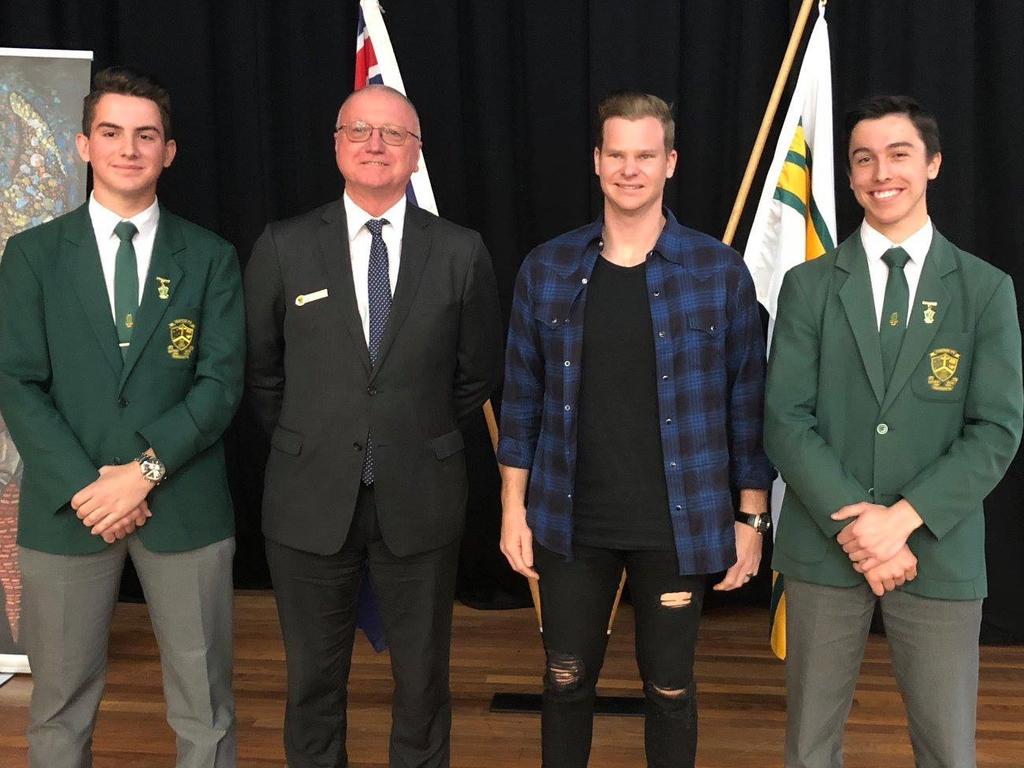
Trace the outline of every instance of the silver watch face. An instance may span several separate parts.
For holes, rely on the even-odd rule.
[[[139,461],[141,472],[145,478],[155,483],[161,481],[165,474],[165,469],[163,463],[156,459],[146,458]]]

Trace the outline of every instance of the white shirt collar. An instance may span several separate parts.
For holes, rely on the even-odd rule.
[[[380,216],[372,216],[355,203],[346,192],[343,196],[349,240],[351,244],[365,226],[367,221],[377,219],[386,219],[388,223],[394,230],[399,241],[402,237],[407,203],[407,199],[404,194],[397,202]]]
[[[156,197],[150,206],[129,219],[125,219],[118,214],[107,208],[97,201],[93,192],[90,196],[88,209],[95,231],[109,238],[115,236],[114,229],[119,222],[127,220],[134,224],[142,237],[147,237],[155,232],[159,218],[159,204]]]
[[[901,243],[894,243],[885,236],[869,225],[865,219],[862,223],[860,230],[861,242],[868,260],[881,260],[885,251],[898,246],[906,250],[912,262],[919,264],[923,263],[930,247],[934,229],[929,216],[924,225]]]

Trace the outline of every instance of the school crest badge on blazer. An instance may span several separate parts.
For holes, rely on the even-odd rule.
[[[172,358],[182,360],[189,359],[194,349],[193,343],[194,339],[195,323],[188,319],[177,319],[169,324],[169,330],[171,343],[167,349]]]
[[[939,348],[930,352],[930,364],[932,375],[928,377],[928,383],[932,390],[939,392],[951,392],[956,385],[958,380],[956,376],[960,355],[958,351],[948,348]]]

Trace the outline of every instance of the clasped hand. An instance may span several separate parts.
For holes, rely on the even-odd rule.
[[[865,502],[845,506],[831,516],[835,520],[855,519],[837,535],[837,541],[850,558],[856,571],[863,574],[874,594],[880,596],[915,578],[917,574],[917,560],[906,543],[911,533],[923,522],[912,505],[904,499],[899,501],[891,507]]]
[[[879,597],[916,578],[917,574],[917,559],[905,544],[894,557],[863,573],[865,579],[874,594]]]
[[[891,507],[865,502],[844,506],[830,516],[836,521],[856,518],[838,534],[837,541],[853,562],[855,570],[864,573],[893,558],[906,543],[911,533],[922,524],[921,518],[907,500],[901,500]]]
[[[71,505],[77,516],[93,535],[100,535],[108,544],[125,537],[144,524],[151,514],[145,498],[154,485],[141,475],[137,462],[120,465],[106,465],[99,468],[100,477],[76,493],[71,500]]]

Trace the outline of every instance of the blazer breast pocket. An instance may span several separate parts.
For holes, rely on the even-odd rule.
[[[929,345],[925,354],[912,375],[911,386],[913,392],[918,398],[932,402],[962,403],[969,382],[972,346],[970,335],[963,333],[943,333],[939,331]]]
[[[190,369],[195,366],[201,330],[198,320],[198,309],[193,306],[172,306],[165,312],[162,324],[154,333],[154,341],[160,348],[158,358],[170,366],[180,369]]]

